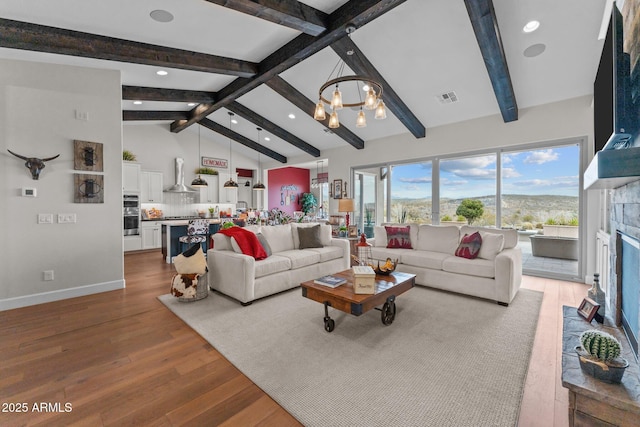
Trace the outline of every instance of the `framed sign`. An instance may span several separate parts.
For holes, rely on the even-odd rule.
[[[600,305],[591,299],[586,296],[581,303],[577,310],[578,314],[584,318],[590,323],[596,315]]]
[[[201,157],[201,166],[208,167],[223,169],[227,169],[228,167],[228,160],[208,157]]]
[[[333,181],[333,195],[334,199],[341,199],[342,197],[342,181],[341,179],[337,179]]]

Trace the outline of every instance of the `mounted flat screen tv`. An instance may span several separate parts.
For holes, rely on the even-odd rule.
[[[638,94],[633,88],[640,79],[637,75],[638,69],[632,79],[630,59],[632,55],[624,50],[637,49],[634,42],[628,40],[634,32],[630,31],[625,41],[625,27],[629,30],[631,25],[626,27],[621,13],[615,3],[612,8],[612,14],[594,85],[594,139],[595,152],[605,149],[613,149],[628,148],[632,146],[638,129],[638,113],[631,98],[637,98]],[[630,3],[638,0],[626,0]]]

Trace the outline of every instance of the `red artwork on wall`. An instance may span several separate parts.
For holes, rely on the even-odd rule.
[[[310,192],[310,170],[292,167],[285,167],[285,168],[270,170],[268,172],[268,184],[267,188],[268,194],[268,198],[267,205],[269,210],[277,208],[290,215],[293,216],[294,212],[301,210],[300,198],[302,194]]]

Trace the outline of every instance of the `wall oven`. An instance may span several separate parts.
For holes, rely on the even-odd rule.
[[[140,233],[140,201],[138,195],[123,195],[123,208],[124,230],[123,232],[124,236],[139,235]]]

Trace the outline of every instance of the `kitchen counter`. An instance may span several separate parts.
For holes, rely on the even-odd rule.
[[[189,222],[189,219],[166,220],[157,220],[151,220],[160,222],[161,226],[162,253],[166,263],[172,263],[172,259],[180,253],[180,246],[179,237],[187,235],[187,226]],[[209,235],[215,234],[219,230],[222,219],[208,219],[209,223]],[[206,243],[205,247],[208,249],[210,245],[210,239]],[[205,252],[207,251],[203,248]]]

